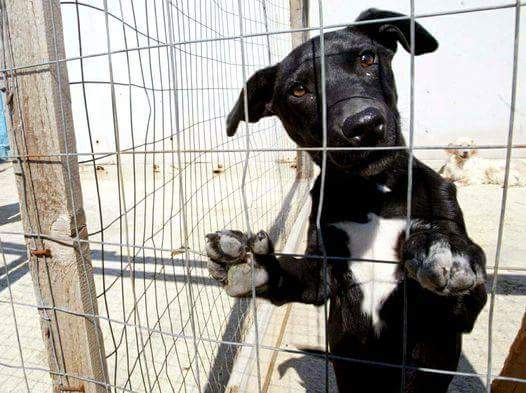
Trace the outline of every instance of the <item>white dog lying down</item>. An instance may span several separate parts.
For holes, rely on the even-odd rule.
[[[456,146],[456,149],[446,149],[446,152],[449,156],[444,166],[440,169],[439,173],[445,178],[462,185],[489,184],[494,184],[503,185],[505,174],[505,162],[497,162],[479,157],[475,145],[474,141],[468,138],[461,138],[448,146]],[[522,186],[526,185],[526,176],[522,173],[512,164],[510,169],[508,186]]]

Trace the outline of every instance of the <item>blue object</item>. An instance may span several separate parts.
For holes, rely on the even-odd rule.
[[[6,158],[9,154],[10,149],[9,144],[7,132],[7,126],[5,117],[3,101],[4,99],[3,94],[0,98],[0,161]]]

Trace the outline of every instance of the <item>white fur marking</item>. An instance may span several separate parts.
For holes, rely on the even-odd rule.
[[[446,242],[441,241],[437,241],[430,246],[429,249],[428,255],[426,259],[434,263],[438,263],[445,268],[449,270],[452,264],[452,258],[453,258],[451,250],[449,246]]]
[[[396,246],[401,232],[405,230],[406,220],[401,218],[393,219],[385,219],[371,213],[368,215],[369,223],[343,222],[334,224],[337,228],[347,232],[350,242],[349,247],[351,258],[359,258],[372,260],[397,261]],[[383,324],[379,316],[379,311],[384,301],[396,287],[398,283],[394,274],[399,265],[392,263],[366,262],[356,261],[348,263],[356,282],[360,286],[363,293],[362,312],[371,316],[374,330],[378,336]]]
[[[455,261],[458,262],[461,267],[466,268],[471,268],[469,259],[463,254],[453,254],[452,258],[454,262]]]
[[[383,193],[388,193],[392,191],[389,187],[383,184],[377,184],[377,190]]]

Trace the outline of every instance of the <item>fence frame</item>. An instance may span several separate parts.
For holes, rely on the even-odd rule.
[[[2,0],[2,18],[9,36],[6,63],[6,110],[22,218],[36,297],[38,302],[42,330],[55,391],[80,391],[97,392],[106,391],[110,387],[95,292],[86,222],[82,204],[82,198],[66,64],[69,59],[65,56],[59,0]],[[495,277],[491,293],[488,353],[487,389],[494,381],[523,382],[515,378],[498,377],[491,374],[492,330],[493,314],[507,193],[507,187],[512,149],[525,147],[513,144],[514,113],[515,109],[520,8],[525,4],[517,0],[512,4],[490,7],[484,9],[516,8],[516,24],[512,97],[506,160],[506,175],[498,237],[498,247],[494,269]],[[320,27],[308,27],[309,0],[290,0],[290,31],[250,34],[220,39],[241,39],[253,36],[292,33],[294,46],[304,42],[311,30],[320,32],[323,52],[323,30],[340,26],[323,26],[322,1],[318,1],[320,9]],[[306,150],[320,150],[326,156],[326,113],[324,113],[324,144],[323,148],[297,149],[297,179],[311,179],[314,170]],[[412,25],[411,54],[411,136],[408,148],[412,157],[413,151],[423,147],[413,146],[414,78],[414,19],[444,14],[415,15],[412,0],[410,21]],[[291,224],[295,216],[284,216],[286,226]],[[259,150],[249,148],[247,143],[247,149],[235,151],[249,153]],[[331,356],[325,353],[326,369]],[[14,60],[23,62],[22,67],[17,67]],[[408,367],[402,363],[402,376]],[[469,9],[461,12],[474,12],[479,9]],[[322,70],[326,66],[322,55]],[[252,347],[259,348],[258,340]],[[195,40],[195,42],[214,41],[210,40]],[[322,178],[326,170],[322,165]],[[467,374],[448,372],[454,375]],[[269,348],[277,351],[281,348]]]

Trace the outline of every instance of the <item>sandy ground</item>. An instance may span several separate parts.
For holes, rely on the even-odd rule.
[[[178,195],[178,182],[170,183],[171,171],[167,169],[158,174],[147,171],[137,177],[136,196],[131,188],[127,188],[129,206],[136,200],[135,215],[129,214],[129,232],[134,244],[140,245],[135,251],[141,323],[165,334],[143,334],[147,350],[140,351],[135,331],[115,322],[101,321],[112,382],[134,391],[195,391],[198,378],[204,386],[208,380],[208,391],[220,391],[230,378],[236,351],[233,346],[206,341],[198,341],[199,379],[195,365],[195,348],[192,341],[175,337],[174,333],[192,334],[189,315],[194,311],[197,335],[215,340],[241,341],[241,326],[250,303],[231,300],[209,279],[198,252],[191,257],[193,301],[188,302],[183,259],[168,250],[179,248],[182,240],[172,234],[180,232],[180,216],[168,200],[170,195]],[[494,320],[492,371],[499,372],[526,307],[525,245],[523,233],[526,229],[525,188],[511,188],[509,192],[504,237],[497,288]],[[119,247],[121,232],[118,217],[118,196],[113,169],[109,167],[99,172],[105,232],[104,242],[117,245],[92,245],[100,313],[117,321],[134,321],[131,314],[130,279],[124,268],[127,253]],[[46,368],[46,353],[41,341],[38,315],[35,308],[15,305],[16,327],[11,306],[4,265],[0,255],[0,314],[4,323],[0,333],[0,393],[23,391],[24,382],[16,336],[18,326],[25,366]],[[244,228],[243,218],[238,191],[241,167],[234,163],[224,174],[212,175],[209,168],[194,170],[185,181],[201,185],[188,204],[187,213],[191,223],[190,249],[200,250],[203,235],[211,228],[232,227]],[[15,302],[35,304],[35,295],[26,263],[25,248],[22,236],[1,234],[21,231],[16,192],[11,168],[5,163],[0,166],[0,234],[8,267],[11,291]],[[306,345],[321,347],[324,337],[323,308],[295,304],[290,307],[273,308],[271,321],[261,333],[262,343],[283,348],[295,348]],[[488,257],[488,289],[494,277],[493,271],[502,189],[497,186],[471,186],[459,188],[459,199],[464,212],[470,235],[483,247]],[[270,368],[273,351],[261,350],[262,379],[270,369],[268,392],[323,392],[323,363],[308,357],[279,353]],[[293,173],[287,165],[262,165],[251,172],[248,189],[251,201],[253,220],[262,229],[271,224],[293,179]],[[465,336],[463,354],[459,370],[483,374],[487,371],[488,335],[488,306],[481,312],[473,333]],[[92,240],[100,242],[97,199],[92,175],[89,168],[82,171],[84,198]],[[484,392],[485,378],[456,377],[451,387],[450,392]],[[45,371],[27,370],[31,392],[47,392],[50,388],[50,379]],[[147,204],[140,203],[145,188],[148,194],[157,188],[161,190],[145,197]],[[243,386],[242,391],[255,392],[255,384]],[[126,173],[127,185],[133,184],[130,173]],[[163,187],[154,187],[153,178]],[[288,312],[288,322],[283,325],[283,319]]]
[[[208,274],[202,253],[205,233],[225,227],[246,228],[240,188],[243,165],[242,155],[232,155],[230,162],[226,160],[224,173],[214,174],[210,164],[193,164],[183,174],[186,199],[184,215],[179,204],[179,172],[177,168],[167,167],[137,169],[134,180],[130,167],[124,171],[128,216],[128,232],[124,220],[119,219],[119,196],[115,166],[107,165],[97,170],[98,194],[92,167],[81,167],[81,180],[90,237],[99,312],[111,384],[136,392],[196,392],[199,385],[208,392],[221,391],[228,382],[239,346],[218,343],[222,340],[241,344],[246,326],[250,325],[250,301],[229,298]],[[17,329],[21,339],[22,353],[31,392],[49,392],[51,381],[45,370],[47,366],[46,352],[42,343],[36,297],[28,267],[12,167],[5,163],[0,165],[0,234],[8,275],[0,252],[0,315],[3,321],[0,331],[0,393],[26,391],[16,335]],[[268,154],[250,163],[246,186],[251,226],[268,229],[275,221],[295,178],[295,171],[287,161],[277,162]],[[127,240],[133,245],[130,255],[135,273],[137,313],[133,313],[134,302],[126,247],[119,246]],[[179,250],[184,244],[183,216],[187,221],[189,256],[187,261]],[[101,200],[103,234],[100,230],[98,195]],[[16,306],[11,310],[11,293]],[[193,335],[203,339],[193,342]],[[142,330],[135,329],[134,325],[143,326]]]

